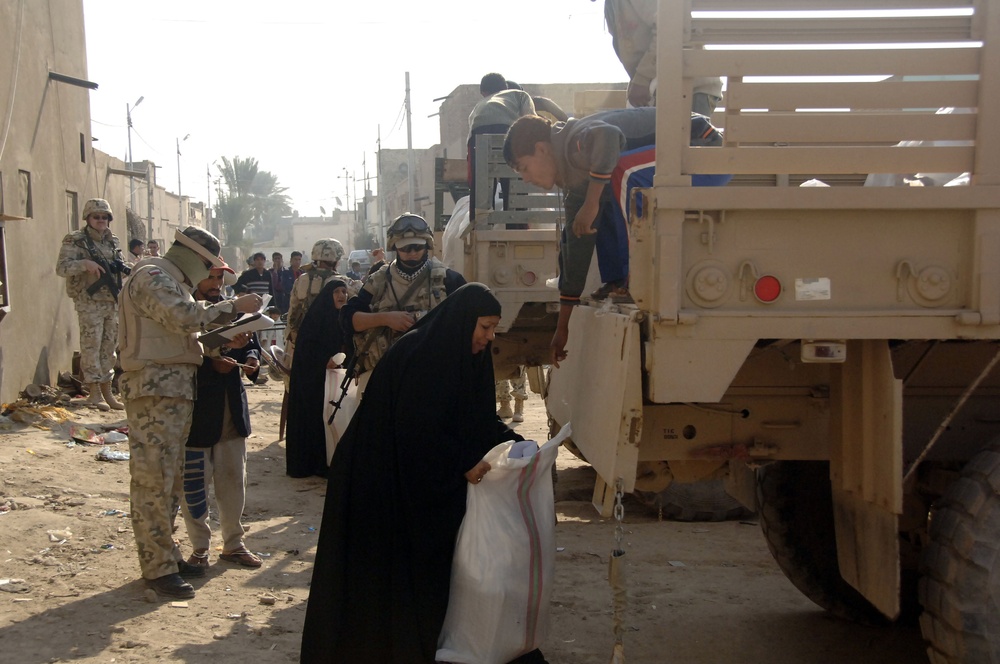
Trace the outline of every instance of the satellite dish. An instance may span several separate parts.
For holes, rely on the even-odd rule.
[[[321,206],[319,208],[321,214],[325,215],[326,213],[325,207]]]

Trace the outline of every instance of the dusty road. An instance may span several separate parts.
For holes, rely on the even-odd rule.
[[[276,439],[281,388],[271,383],[248,388],[255,432],[249,443],[248,546],[265,556],[265,567],[253,572],[213,559],[208,578],[194,581],[198,596],[181,606],[147,600],[138,572],[128,512],[128,464],[95,460],[96,447],[68,446],[67,424],[46,431],[31,427],[6,427],[0,435],[0,511],[0,539],[0,580],[22,580],[0,585],[0,662],[24,664],[71,661],[101,663],[168,662],[296,662],[325,486],[321,480],[293,480],[284,475],[284,444]],[[830,618],[797,592],[774,565],[755,522],[695,523],[659,522],[656,514],[626,500],[626,574],[625,651],[628,664],[817,663],[926,663],[917,628],[867,629]],[[563,449],[557,464],[557,575],[551,608],[551,631],[543,650],[552,664],[607,664],[612,649],[612,603],[605,572],[613,541],[613,524],[600,518],[590,504],[594,472]],[[521,433],[542,440],[546,431],[543,406],[533,394]],[[73,407],[73,418],[81,423],[111,424],[115,415]],[[185,554],[191,551],[182,526],[178,533]]]

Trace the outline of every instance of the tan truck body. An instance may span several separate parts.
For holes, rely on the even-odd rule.
[[[653,189],[643,190],[646,215],[630,220],[630,289],[635,306],[592,303],[573,310],[568,359],[550,378],[547,403],[556,423],[573,422],[574,442],[601,476],[594,503],[608,514],[613,483],[621,477],[627,491],[725,475],[732,494],[753,505],[755,468],[778,460],[829,461],[837,555],[841,576],[887,617],[900,614],[901,531],[926,532],[928,506],[909,504],[918,479],[910,470],[918,461],[951,473],[1000,433],[1000,377],[991,371],[1000,338],[1000,2],[978,0],[799,0],[660,0],[658,23],[657,165]],[[726,76],[725,108],[712,119],[726,134],[723,148],[688,147],[691,80],[700,76]],[[853,187],[868,174],[905,174],[916,186],[922,174],[970,174],[968,186]],[[955,15],[855,15],[857,10],[910,10],[946,7]],[[690,187],[691,174],[734,174],[727,187]],[[727,17],[726,10],[779,14]],[[834,186],[798,186],[815,178]],[[820,17],[810,11],[842,11]]]

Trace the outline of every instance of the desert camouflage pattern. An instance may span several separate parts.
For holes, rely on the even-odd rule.
[[[185,446],[190,430],[193,412],[193,401],[187,398],[147,396],[134,399],[126,399],[126,412],[129,424],[131,519],[142,576],[149,580],[178,572],[177,561],[181,560],[181,554],[173,539],[172,526],[173,505],[179,500],[182,488],[182,469]]]
[[[79,324],[80,336],[80,364],[83,383],[87,384],[108,382],[112,380],[115,363],[115,354],[118,337],[118,308],[116,302],[93,300],[85,295],[75,301]]]
[[[310,306],[324,286],[334,278],[340,278],[346,282],[351,281],[335,271],[318,267],[314,265],[307,265],[294,283],[290,296],[290,301],[287,319],[287,325],[284,338],[284,354],[286,367],[291,367],[292,359],[297,332]]]
[[[108,230],[100,235],[88,226],[66,235],[63,239],[56,265],[56,274],[66,279],[66,292],[76,302],[82,299],[104,302],[116,303],[116,297],[106,288],[101,288],[92,297],[85,290],[98,280],[98,276],[87,273],[83,265],[83,260],[90,260],[90,253],[87,246],[85,234],[89,234],[97,251],[109,265],[115,258],[122,258],[117,237]]]
[[[496,401],[510,401],[512,397],[516,400],[522,401],[527,399],[526,382],[526,372],[525,367],[521,366],[517,377],[506,380],[497,381],[495,387]]]
[[[167,396],[194,399],[196,395],[196,372],[201,363],[203,351],[195,335],[207,329],[211,323],[230,319],[233,303],[227,300],[215,304],[196,301],[165,259],[145,259],[135,270],[123,288],[121,300],[121,324],[120,345],[124,372],[119,382],[124,400],[153,396]],[[147,336],[152,330],[157,336],[152,339]]]
[[[396,297],[403,298],[412,283],[403,278],[395,267],[395,262],[384,266],[370,276],[362,288],[372,295],[370,306],[371,313],[381,313],[389,311],[407,311],[413,313],[418,319],[443,301],[448,296],[444,284],[447,268],[437,258],[429,257],[422,269],[430,271],[429,279],[422,274],[416,277],[424,282],[403,302],[397,301]],[[354,335],[354,345],[358,356],[359,368],[370,372],[381,358],[402,334],[385,326],[370,329]]]

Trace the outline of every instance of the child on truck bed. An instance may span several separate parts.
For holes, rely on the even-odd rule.
[[[505,138],[503,151],[506,162],[526,181],[547,190],[557,185],[563,189],[566,223],[562,232],[559,259],[560,308],[556,331],[550,344],[551,361],[556,367],[566,356],[569,318],[573,307],[579,303],[596,243],[603,286],[592,294],[595,300],[610,296],[628,302],[628,191],[635,186],[650,186],[655,165],[655,108],[646,107],[599,112],[583,118],[554,123],[535,115],[523,116],[512,125]],[[691,145],[720,146],[723,138],[705,116],[692,113]],[[693,176],[693,185],[724,185],[731,176]]]

